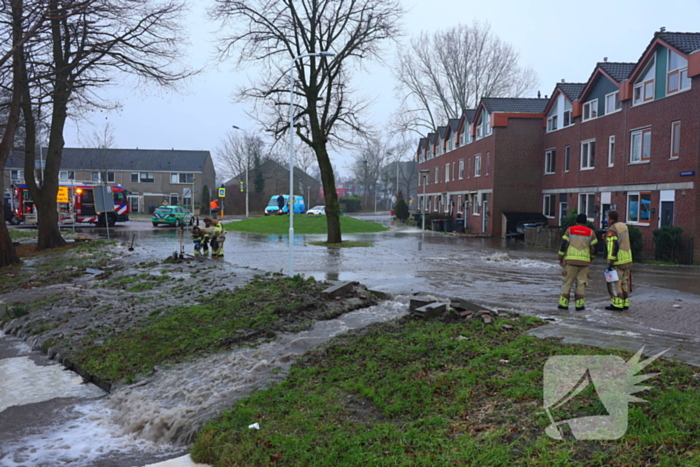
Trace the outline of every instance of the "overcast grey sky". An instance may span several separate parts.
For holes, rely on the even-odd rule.
[[[656,31],[664,25],[668,31],[700,32],[700,0],[676,0],[667,4],[656,0],[590,0],[585,2],[502,0],[495,2],[469,2],[462,0],[402,0],[407,12],[403,21],[405,36],[399,40],[403,42],[423,30],[433,31],[476,20],[490,22],[493,33],[512,44],[519,51],[522,65],[532,67],[538,75],[540,86],[532,91],[533,98],[538,90],[549,96],[557,81],[586,82],[596,63],[606,57],[611,61],[636,62]],[[108,121],[114,128],[116,146],[124,148],[161,149],[166,148],[208,150],[214,152],[228,128],[234,125],[247,130],[255,130],[242,105],[234,102],[232,96],[235,89],[249,81],[248,76],[256,72],[252,69],[236,71],[233,63],[216,63],[213,57],[215,35],[218,25],[205,20],[205,8],[211,3],[206,0],[191,0],[194,4],[187,19],[191,45],[184,60],[197,68],[204,67],[204,72],[190,80],[179,93],[164,93],[156,89],[138,90],[126,85],[111,87],[106,94],[123,105],[120,111],[91,113],[82,121],[68,125],[65,137],[67,147],[85,146],[89,135]],[[387,44],[384,52],[387,67],[376,63],[368,66],[368,74],[356,74],[353,87],[375,101],[367,118],[375,128],[381,128],[398,105],[390,68],[393,62],[394,47]],[[331,156],[342,175],[347,175],[351,158],[348,151]]]

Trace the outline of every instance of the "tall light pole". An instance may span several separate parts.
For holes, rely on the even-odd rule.
[[[289,141],[290,151],[289,164],[290,186],[290,192],[288,202],[288,207],[290,223],[289,232],[289,266],[288,274],[290,277],[294,276],[294,247],[293,249],[294,235],[293,219],[294,211],[294,200],[293,196],[294,190],[294,133],[293,129],[294,111],[294,66],[296,61],[304,58],[313,56],[324,57],[334,56],[335,53],[324,51],[314,53],[309,53],[300,55],[293,58],[290,63],[289,75],[290,81],[290,97],[289,120]]]
[[[245,217],[248,218],[249,216],[249,191],[248,187],[249,179],[249,155],[248,148],[244,145],[244,150],[246,151],[245,166]],[[239,130],[242,129],[232,124],[232,128]],[[241,130],[244,131],[245,135],[245,130]]]
[[[426,195],[426,191],[427,177],[430,171],[429,169],[423,169],[419,171],[423,179],[424,195],[422,201],[422,229],[424,232],[425,228],[425,215]]]

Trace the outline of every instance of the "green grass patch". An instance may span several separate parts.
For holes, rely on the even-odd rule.
[[[111,336],[99,344],[90,344],[78,351],[75,360],[84,370],[109,382],[124,380],[128,382],[135,381],[139,375],[149,374],[156,365],[171,364],[220,352],[240,343],[246,335],[264,336],[281,317],[309,306],[309,300],[316,297],[325,286],[312,280],[297,276],[292,278],[269,279],[259,278],[236,290],[224,290],[202,299],[194,305],[155,310],[147,320],[137,324],[128,330]]]
[[[522,332],[538,323],[529,317],[512,320],[497,319],[493,326],[474,320],[458,322],[428,322],[408,320],[374,326],[362,335],[340,336],[323,349],[312,352],[293,368],[285,382],[247,397],[202,429],[190,453],[195,461],[214,465],[347,466],[369,465],[374,466],[582,466],[700,465],[699,423],[700,393],[696,369],[672,362],[655,362],[642,372],[662,374],[644,383],[653,389],[639,394],[650,403],[630,405],[628,434],[616,441],[556,441],[543,433],[549,421],[542,408],[542,382],[544,365],[549,355],[617,354],[628,360],[631,354],[581,346],[564,345],[558,340],[527,337]],[[602,405],[584,393],[568,408],[574,416],[601,414]],[[246,428],[257,421],[261,430]],[[509,330],[502,327],[505,322],[515,327]]]
[[[289,216],[268,216],[247,219],[240,221],[225,224],[226,230],[245,232],[271,234],[283,235],[289,233]],[[294,215],[294,226],[295,234],[327,234],[327,229],[326,216],[316,216]],[[378,223],[360,220],[346,216],[340,216],[341,230],[343,234],[380,232],[388,230],[387,228]]]
[[[20,241],[30,239],[36,239],[38,236],[38,230],[34,229],[30,230],[8,229],[10,237],[13,241]]]

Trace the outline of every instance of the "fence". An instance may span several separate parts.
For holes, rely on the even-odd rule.
[[[693,264],[694,239],[692,238],[684,238],[678,246],[657,245],[652,238],[642,238],[641,243],[641,250],[638,244],[633,246],[633,255],[635,262],[661,261],[685,265],[689,265]],[[559,228],[543,226],[541,227],[525,227],[524,243],[555,250],[559,248],[561,238],[561,234]],[[598,251],[598,258],[604,258],[606,255],[603,231],[597,231],[598,243],[596,250]]]
[[[652,261],[661,261],[687,265],[693,264],[694,238],[683,238],[679,246],[674,246],[657,245],[652,238],[643,238],[641,251],[637,252],[634,258],[637,261],[645,262]]]

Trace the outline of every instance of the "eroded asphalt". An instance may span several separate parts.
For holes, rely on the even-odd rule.
[[[490,308],[514,311],[547,319],[551,323],[533,330],[530,334],[541,337],[560,337],[569,342],[635,351],[645,345],[647,353],[669,349],[664,356],[700,366],[700,268],[638,265],[633,270],[632,309],[621,313],[604,310],[610,301],[603,275],[605,264],[601,257],[593,262],[585,312],[561,311],[556,308],[561,279],[555,252],[526,246],[517,242],[420,231],[414,228],[392,226],[392,231],[374,234],[344,235],[344,240],[366,241],[372,244],[371,248],[329,248],[311,245],[312,241],[325,241],[325,235],[296,235],[294,241],[294,273],[334,281],[358,280],[370,288],[398,295],[414,294],[464,298]],[[266,235],[229,232],[225,246],[226,256],[220,267],[265,272],[288,272],[289,246],[286,235]],[[135,255],[146,260],[162,258],[180,249],[177,229],[162,228],[114,229],[111,235],[129,243],[134,237]],[[370,215],[361,218],[391,225],[389,215]],[[184,250],[190,253],[189,232],[184,230],[183,241]]]

